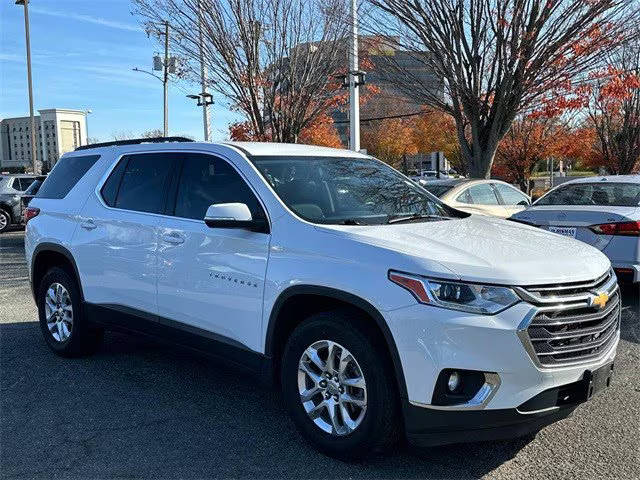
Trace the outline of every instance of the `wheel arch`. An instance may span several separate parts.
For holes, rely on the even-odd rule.
[[[407,389],[401,362],[394,339],[382,314],[368,301],[356,295],[340,290],[328,287],[309,285],[295,285],[284,290],[277,298],[270,313],[265,342],[265,355],[271,359],[271,375],[276,379],[280,366],[280,357],[288,336],[299,323],[299,319],[328,308],[349,308],[363,313],[374,321],[374,329],[379,333],[387,351],[388,357],[395,374],[399,394],[401,398],[407,398]]]
[[[33,251],[31,265],[31,281],[32,293],[37,302],[36,293],[40,282],[48,270],[54,266],[60,266],[64,268],[75,277],[80,291],[81,299],[84,303],[84,297],[78,269],[74,258],[70,251],[64,247],[60,245],[52,243],[40,243]]]

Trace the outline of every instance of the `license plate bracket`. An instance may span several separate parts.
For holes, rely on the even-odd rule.
[[[614,368],[614,363],[612,362],[592,371],[590,370],[585,371],[583,378],[584,396],[584,401],[587,401],[606,388],[609,387],[611,382]]]

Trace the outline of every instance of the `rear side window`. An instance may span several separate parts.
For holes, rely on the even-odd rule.
[[[114,207],[123,209],[153,213],[162,213],[164,209],[164,204],[169,183],[169,174],[172,169],[174,154],[165,154],[152,153],[131,155],[123,158],[122,163],[126,163],[115,199]]]
[[[225,161],[210,155],[190,154],[185,156],[176,198],[175,215],[179,217],[203,220],[209,205],[220,203],[243,203],[247,205],[252,214],[253,218],[260,218],[264,217],[257,199],[244,180],[235,170],[232,166]]]
[[[485,205],[499,205],[499,202],[493,189],[489,184],[478,184],[480,185],[475,185],[469,188],[468,192],[472,200],[472,204]]]
[[[506,205],[517,205],[523,202],[528,203],[527,197],[516,189],[506,185],[498,183],[494,183],[493,185],[497,190]]]
[[[99,155],[89,155],[87,156],[78,156],[62,157],[57,163],[42,185],[35,198],[60,199],[64,198],[100,157]]]
[[[118,191],[122,178],[123,173],[127,163],[127,159],[121,159],[116,166],[103,186],[101,190],[102,197],[106,204],[112,207],[115,207]]]

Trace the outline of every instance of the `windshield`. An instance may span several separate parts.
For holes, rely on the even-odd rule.
[[[453,218],[458,216],[455,211],[446,206],[437,199],[387,165],[374,159],[329,157],[252,157],[252,161],[285,204],[302,218],[314,223],[355,225],[362,224],[383,224],[400,221],[429,221]]]
[[[610,183],[581,183],[568,185],[559,187],[541,198],[535,204],[541,206],[548,205],[586,205],[609,206],[627,206],[634,207],[640,205],[640,184],[626,183]]]

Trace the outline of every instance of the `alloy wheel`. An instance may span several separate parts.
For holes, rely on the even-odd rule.
[[[52,283],[48,289],[45,296],[45,314],[47,326],[54,339],[58,342],[63,342],[70,338],[73,328],[73,308],[70,295],[66,288],[60,283]]]
[[[365,379],[362,370],[354,356],[344,346],[329,340],[320,340],[309,346],[303,353],[299,361],[298,372],[298,388],[301,402],[307,414],[318,427],[327,433],[339,436],[347,435],[357,429],[364,419],[367,407],[367,391]]]

